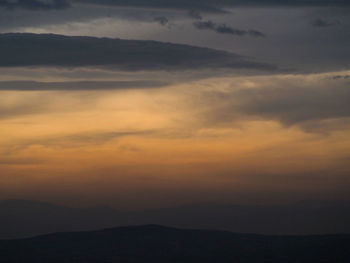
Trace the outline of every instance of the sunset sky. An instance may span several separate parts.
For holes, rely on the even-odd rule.
[[[304,200],[350,200],[350,2],[346,0],[265,0],[190,0],[186,1],[166,0],[0,0],[0,199],[27,199],[48,201],[76,206],[107,205],[122,209],[142,209],[201,203],[283,203]]]

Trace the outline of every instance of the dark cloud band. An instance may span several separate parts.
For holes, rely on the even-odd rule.
[[[0,82],[0,90],[15,91],[68,91],[101,90],[108,90],[129,89],[152,88],[157,88],[162,87],[167,85],[169,83],[157,81],[140,80],[142,81],[84,81],[62,82],[47,82],[25,81],[8,81]]]
[[[223,8],[227,7],[246,6],[350,6],[350,2],[347,0],[200,0],[202,1],[194,0],[155,0],[151,1],[147,0],[73,0],[74,2],[87,3],[93,3],[101,5],[131,6],[138,7],[168,8],[172,8],[192,10],[213,11],[219,11]]]
[[[202,1],[194,0],[151,0],[153,1],[145,0],[0,0],[0,7],[3,7],[11,9],[20,8],[36,10],[41,9],[45,10],[66,8],[75,3],[105,5],[120,6],[137,7],[160,8],[170,8],[192,10],[198,10],[212,12],[220,12],[225,7],[248,6],[350,6],[350,2],[347,0],[200,0]]]
[[[265,36],[262,32],[255,30],[246,30],[238,29],[228,26],[225,24],[220,24],[218,25],[212,21],[208,20],[209,21],[198,21],[193,23],[193,24],[197,29],[202,30],[210,30],[220,34],[227,34],[237,36],[245,36],[247,35],[255,37],[265,37]]]
[[[0,0],[0,7],[4,7],[9,9],[13,9],[20,8],[34,10],[44,10],[57,9],[61,9],[66,8],[70,6],[70,4],[68,0]]]
[[[276,70],[275,66],[268,64],[250,61],[238,55],[227,52],[210,49],[191,46],[151,41],[125,40],[117,39],[86,37],[72,37],[48,34],[4,34],[0,35],[0,67],[39,66],[68,67],[81,67],[85,66],[102,67],[108,67],[116,69],[129,71],[144,70],[179,70],[213,68],[249,69],[266,70]]]

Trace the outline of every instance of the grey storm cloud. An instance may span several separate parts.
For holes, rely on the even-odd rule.
[[[151,88],[157,88],[162,87],[168,85],[168,83],[159,81],[139,80],[141,81],[84,81],[62,82],[48,82],[26,81],[6,81],[0,82],[0,90],[15,91],[68,91],[101,90],[109,90],[128,89]]]
[[[151,1],[147,0],[0,0],[0,6],[12,9],[20,7],[20,8],[33,9],[59,9],[67,7],[75,3],[82,3],[104,5],[124,6],[133,7],[167,8],[171,8],[215,12],[222,11],[222,9],[226,7],[247,6],[350,6],[350,2],[347,0],[200,0],[202,1],[194,0],[155,0]]]
[[[214,22],[210,20],[206,21],[197,21],[192,24],[198,29],[203,30],[211,30],[217,33],[222,34],[226,34],[238,36],[245,36],[247,35],[255,37],[265,37],[265,36],[262,32],[255,30],[246,30],[238,29],[228,26],[225,24],[217,24]]]
[[[70,3],[66,0],[0,0],[0,7],[4,7],[9,9],[13,9],[20,8],[34,10],[44,10],[57,9],[61,9],[66,8],[70,6]]]
[[[142,7],[165,8],[174,8],[191,10],[214,11],[222,11],[222,9],[226,7],[247,6],[350,6],[349,0],[199,0],[155,0],[151,1],[147,0],[74,0],[75,2],[88,3],[93,3],[103,5],[129,6]]]
[[[229,52],[186,45],[175,44],[152,41],[128,40],[104,38],[84,37],[76,37],[48,34],[33,34],[9,33],[0,35],[0,67],[39,66],[68,67],[81,67],[85,66],[100,67],[109,67],[115,69],[130,71],[143,70],[177,70],[196,69],[215,68],[269,70],[276,70],[276,66],[249,60],[243,57]]]

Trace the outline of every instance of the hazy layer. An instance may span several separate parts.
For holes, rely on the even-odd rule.
[[[212,78],[172,84],[164,88],[149,89],[83,90],[83,86],[71,91],[1,91],[0,105],[0,150],[0,198],[23,198],[49,200],[76,204],[107,203],[126,208],[139,208],[199,202],[253,202],[257,200],[270,202],[306,199],[348,199],[349,174],[350,130],[348,96],[348,71],[310,75],[287,75],[230,77]],[[50,79],[59,80],[59,73]]]

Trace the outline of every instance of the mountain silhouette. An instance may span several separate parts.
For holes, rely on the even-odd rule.
[[[132,212],[120,211],[107,207],[75,208],[62,206],[41,202],[21,200],[5,200],[0,202],[0,239],[22,238],[57,232],[85,231],[127,225],[138,225],[153,224],[166,225],[175,227],[188,228],[214,229],[245,233],[289,235],[330,234],[350,233],[350,202],[332,202],[308,201],[287,205],[262,205],[258,206],[246,205],[211,205],[203,204]]]
[[[47,262],[54,263],[67,263],[118,262],[122,263],[155,262],[181,262],[185,263],[200,262],[218,262],[222,263],[229,262],[259,263],[263,262],[278,263],[284,262],[293,263],[311,263],[315,262],[346,263],[350,262],[350,235],[280,236],[271,236],[248,234],[239,234],[223,231],[197,230],[172,228],[155,225],[145,225],[114,228],[97,231],[85,232],[56,233],[27,239],[0,241],[0,257],[2,263],[35,263]]]

